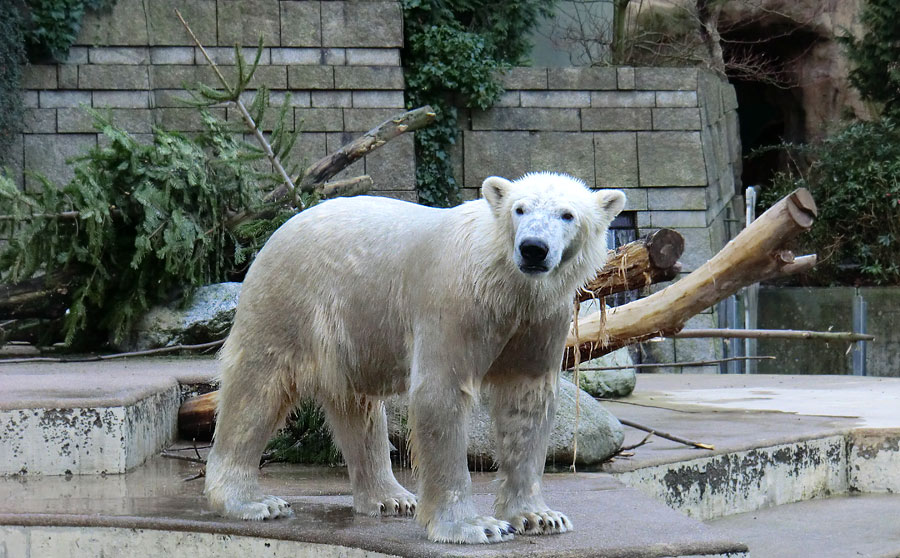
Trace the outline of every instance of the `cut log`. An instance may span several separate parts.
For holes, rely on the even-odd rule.
[[[70,272],[60,271],[48,275],[44,275],[14,284],[0,284],[0,320],[36,318],[59,318],[63,316],[69,304],[69,283],[75,274]]]
[[[178,411],[178,429],[182,438],[190,440],[208,441],[212,439],[215,425],[215,416],[219,395],[219,391],[213,391],[206,394],[190,398],[184,401]]]
[[[806,189],[798,189],[778,202],[753,222],[711,259],[689,275],[653,295],[609,310],[605,324],[599,311],[579,320],[577,341],[572,327],[567,342],[567,347],[580,346],[583,361],[601,356],[619,348],[651,338],[675,333],[681,330],[688,319],[748,285],[783,275],[808,270],[815,262],[815,255],[795,259],[786,246],[797,236],[811,227],[817,213],[813,198]],[[565,359],[567,364],[575,361],[569,348]]]
[[[578,299],[582,301],[598,298],[625,291],[642,288],[652,284],[673,280],[681,270],[681,265],[678,261],[684,250],[684,237],[672,229],[660,229],[652,234],[620,247],[612,254],[603,269],[582,289],[578,292]]]

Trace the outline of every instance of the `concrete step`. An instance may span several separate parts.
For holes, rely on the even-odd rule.
[[[900,494],[857,494],[823,499],[817,499],[740,514],[706,522],[723,534],[746,543],[752,557],[781,558],[813,557],[820,558],[844,558],[856,556],[871,558],[900,558]]]

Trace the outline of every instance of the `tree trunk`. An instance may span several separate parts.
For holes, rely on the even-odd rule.
[[[577,341],[572,330],[567,340],[567,347],[580,346],[582,362],[630,344],[680,331],[688,319],[748,285],[790,273],[805,271],[815,265],[815,255],[795,259],[790,251],[785,248],[793,238],[811,227],[817,212],[814,200],[806,189],[799,189],[778,202],[752,223],[710,260],[689,275],[653,295],[609,310],[604,324],[601,311],[582,318],[578,322],[579,337]],[[566,363],[574,362],[573,350],[567,350]]]

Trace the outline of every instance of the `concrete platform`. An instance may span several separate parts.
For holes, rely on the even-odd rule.
[[[270,491],[291,500],[298,515],[294,519],[252,524],[223,520],[208,511],[200,494],[202,481],[183,481],[197,472],[199,465],[156,457],[138,467],[123,475],[16,475],[0,479],[0,556],[68,556],[133,555],[147,548],[171,549],[161,554],[202,558],[208,556],[569,556],[652,557],[675,556],[747,556],[748,546],[755,556],[772,556],[752,528],[722,521],[744,511],[786,510],[800,502],[845,502],[820,498],[856,492],[900,492],[900,379],[836,377],[641,375],[633,397],[605,404],[619,417],[716,446],[714,451],[692,449],[660,438],[590,472],[545,474],[548,503],[573,518],[576,532],[552,537],[519,537],[508,543],[479,547],[429,544],[411,519],[357,517],[350,510],[349,484],[344,470],[272,466],[264,469],[263,481]],[[180,382],[207,382],[215,374],[215,363],[207,359],[173,359],[64,365],[0,365],[0,413],[47,412],[62,409],[91,410],[134,407],[143,404],[164,409],[169,403],[149,402],[161,393],[178,394]],[[21,455],[9,453],[6,439],[29,426],[0,414],[0,465],[14,472]],[[54,432],[67,433],[66,440],[48,436],[30,442],[57,459],[63,443],[78,440],[85,431],[59,421]],[[475,473],[476,501],[485,514],[491,509],[492,473]],[[642,440],[644,433],[628,428],[626,445]],[[168,438],[172,433],[164,429],[142,452]],[[131,429],[127,435],[136,441],[147,435]],[[116,422],[101,417],[100,431]],[[408,471],[401,471],[401,481],[412,486]],[[117,419],[125,425],[139,416]],[[772,537],[796,537],[787,531]],[[144,425],[154,423],[143,413]]]

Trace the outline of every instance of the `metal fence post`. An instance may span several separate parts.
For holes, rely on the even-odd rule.
[[[853,301],[853,332],[867,334],[867,303],[857,288]],[[861,340],[854,343],[852,354],[852,359],[853,375],[860,376],[867,376],[866,363],[866,341]]]
[[[757,327],[759,284],[755,283],[744,289],[744,329],[756,329]],[[750,186],[746,188],[745,198],[746,204],[746,227],[756,218],[756,209],[757,193],[755,187]],[[756,357],[758,340],[749,338],[744,340],[744,348],[745,356],[752,357]],[[758,371],[758,361],[750,359],[744,362],[744,372],[748,374],[756,374]]]

